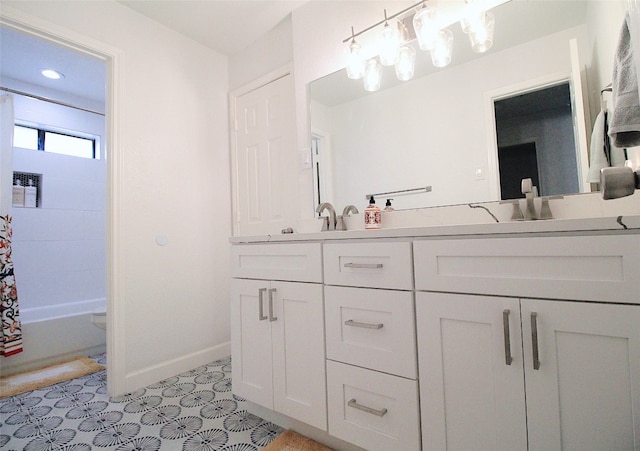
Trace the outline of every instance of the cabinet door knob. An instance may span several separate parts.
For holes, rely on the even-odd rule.
[[[343,323],[348,326],[364,328],[371,329],[379,329],[383,328],[383,323],[375,323],[377,324],[359,322],[352,320],[348,320]]]
[[[504,336],[505,358],[505,365],[511,365],[513,360],[511,352],[510,333],[510,325],[509,320],[510,310],[506,308],[503,312],[503,328]]]
[[[352,400],[348,401],[348,406],[365,412],[371,414],[381,417],[385,415],[388,411],[386,408],[380,409],[380,410],[357,403],[356,399],[350,399]]]
[[[269,302],[269,321],[272,322],[276,321],[278,319],[277,317],[273,315],[273,293],[277,291],[276,290],[275,288],[272,288],[268,290]]]
[[[267,318],[268,317],[264,315],[264,310],[263,303],[264,293],[268,290],[265,288],[261,288],[257,291],[259,291],[259,301],[258,299],[259,307],[259,321],[266,320]]]
[[[533,367],[534,370],[539,370],[540,366],[539,353],[538,337],[537,320],[537,313],[532,311],[531,316],[531,327],[532,345]]]

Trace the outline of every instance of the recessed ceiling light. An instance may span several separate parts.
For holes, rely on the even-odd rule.
[[[56,80],[59,79],[64,78],[63,74],[51,69],[45,69],[41,71],[42,75],[48,78]]]

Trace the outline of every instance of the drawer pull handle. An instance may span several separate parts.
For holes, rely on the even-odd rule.
[[[267,316],[264,315],[264,308],[263,304],[264,298],[264,293],[268,290],[265,288],[260,288],[259,291],[259,301],[258,299],[259,305],[259,321],[266,320]]]
[[[534,370],[539,370],[540,366],[539,353],[538,337],[537,320],[537,313],[532,311],[531,316],[531,327],[532,345],[533,367]]]
[[[277,290],[274,288],[272,288],[268,290],[268,294],[269,300],[268,298],[269,306],[269,321],[272,322],[276,321],[278,318],[273,315],[273,293]]]
[[[348,406],[365,412],[371,414],[378,416],[378,417],[382,417],[388,412],[386,408],[380,409],[381,410],[376,409],[366,406],[357,403],[356,399],[350,399],[352,400],[348,401]]]
[[[364,328],[371,329],[379,329],[383,328],[383,323],[379,323],[375,324],[359,322],[351,320],[348,320],[343,323],[348,326]]]
[[[506,308],[503,312],[503,325],[504,337],[505,357],[505,361],[506,365],[511,365],[513,358],[511,353],[510,332],[510,327],[509,320],[510,310]]]
[[[345,268],[362,269],[378,269],[383,268],[383,264],[381,263],[368,264],[364,263],[345,263],[344,266]]]

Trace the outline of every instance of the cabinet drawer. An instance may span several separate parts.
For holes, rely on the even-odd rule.
[[[242,245],[233,245],[231,251],[231,276],[237,278],[246,278],[309,282],[322,282],[322,268],[321,243],[295,243],[290,244]]]
[[[324,245],[324,261],[325,283],[329,284],[377,288],[412,289],[413,282],[411,268],[411,242],[395,242],[393,243],[328,243]]]
[[[640,235],[617,236],[586,236],[437,240],[414,241],[414,262],[416,290],[422,290],[561,299],[639,303],[640,299],[640,279],[636,276],[640,263]]]
[[[327,358],[414,379],[417,375],[413,296],[412,292],[342,287],[325,286],[325,313]]]
[[[399,377],[335,362],[327,361],[329,429],[330,434],[369,450],[420,450],[419,418],[417,382]]]

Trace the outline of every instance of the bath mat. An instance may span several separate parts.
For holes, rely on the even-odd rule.
[[[60,363],[36,370],[26,372],[0,378],[0,398],[4,398],[12,396],[45,387],[61,382],[87,375],[104,369],[104,366],[89,358],[83,357],[71,361]]]
[[[299,434],[291,430],[287,430],[276,438],[276,439],[263,449],[263,451],[331,451],[333,450],[305,436]]]

